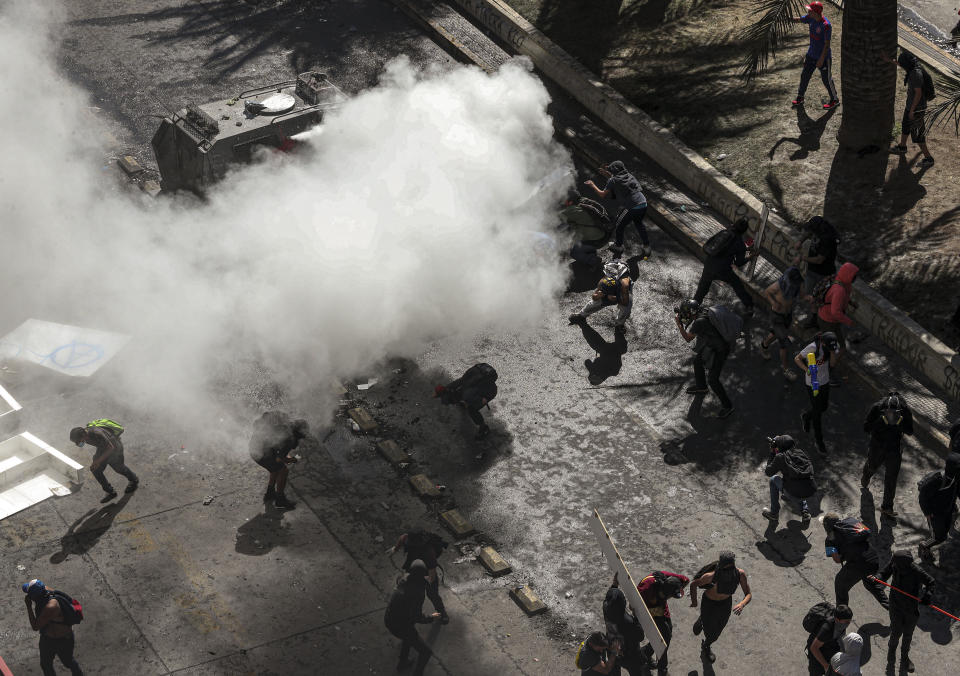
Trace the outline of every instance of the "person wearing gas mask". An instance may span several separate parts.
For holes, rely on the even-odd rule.
[[[620,666],[627,671],[630,676],[637,676],[642,673],[646,674],[653,663],[646,660],[641,648],[641,644],[645,637],[643,629],[632,608],[628,606],[627,600],[623,592],[619,587],[618,576],[615,574],[611,585],[606,594],[602,607],[606,628],[606,635],[612,641],[617,641],[621,647]]]
[[[592,296],[592,300],[583,307],[580,312],[570,315],[568,319],[571,324],[578,324],[583,323],[588,315],[592,314],[605,307],[617,306],[617,316],[615,322],[615,331],[624,333],[626,322],[632,312],[632,280],[629,275],[629,268],[626,264],[619,261],[613,261],[604,265],[603,270],[604,274]]]
[[[781,494],[785,499],[788,495],[800,501],[801,519],[806,527],[812,517],[806,500],[817,492],[817,485],[814,479],[812,462],[804,452],[796,446],[795,440],[789,435],[781,435],[768,439],[770,454],[764,473],[770,477],[771,508],[762,510],[763,516],[775,524],[779,521]]]
[[[907,594],[895,592],[891,594],[889,611],[891,632],[888,645],[887,666],[888,672],[895,668],[897,646],[902,636],[900,671],[914,672],[915,668],[909,657],[909,652],[913,634],[919,618],[919,604],[930,605],[935,579],[916,564],[909,550],[902,549],[894,552],[890,562],[875,575],[879,579],[885,581],[892,576],[891,585]],[[919,601],[906,595],[916,596]]]
[[[921,560],[931,563],[935,562],[932,548],[945,542],[957,514],[957,500],[960,495],[960,451],[960,419],[951,427],[951,453],[947,456],[943,470],[929,473],[918,483],[919,505],[928,523],[931,532],[930,536],[920,543],[918,549]]]
[[[868,455],[864,465],[860,485],[867,490],[871,479],[882,464],[885,468],[884,491],[881,506],[881,514],[894,519],[898,514],[893,505],[902,458],[901,440],[904,435],[913,435],[913,422],[912,413],[900,393],[891,391],[888,395],[873,405],[867,414],[863,427],[864,431],[870,435]]]
[[[637,589],[648,609],[668,649],[672,636],[672,622],[667,601],[671,598],[681,598],[690,579],[683,575],[666,571],[655,571],[641,580],[637,585]],[[666,650],[656,663],[658,676],[668,676],[668,655]],[[648,661],[652,659],[654,651],[652,646],[648,644],[643,650]]]
[[[729,620],[731,612],[739,616],[752,599],[752,595],[745,571],[736,566],[735,555],[731,552],[721,552],[717,561],[711,563],[701,569],[690,583],[691,607],[698,607],[697,588],[704,588],[700,616],[693,625],[693,631],[696,636],[702,631],[704,635],[701,645],[701,659],[711,664],[717,659],[710,647],[719,637]],[[744,591],[744,599],[733,606],[732,597],[738,587]]]
[[[801,412],[801,423],[803,431],[809,433],[812,427],[820,455],[827,455],[827,449],[823,439],[822,424],[822,417],[829,405],[830,383],[830,368],[836,365],[838,359],[839,345],[835,334],[829,331],[816,334],[813,341],[796,354],[794,360],[797,366],[804,372],[807,395],[810,403],[810,408]],[[813,378],[813,370],[808,362],[808,356],[813,353],[816,364],[816,382]]]
[[[849,590],[859,582],[874,596],[884,609],[889,608],[889,602],[883,585],[872,577],[879,571],[879,561],[877,555],[871,548],[869,543],[870,529],[857,517],[842,518],[838,513],[830,512],[823,516],[823,526],[826,533],[825,546],[825,555],[842,566],[835,576],[834,582],[837,605],[849,605]]]
[[[419,559],[412,562],[407,573],[398,583],[390,598],[385,611],[384,624],[391,634],[402,640],[397,671],[408,668],[413,663],[408,658],[411,647],[417,650],[418,658],[413,674],[418,676],[422,673],[432,654],[430,647],[426,644],[417,632],[415,625],[419,623],[428,624],[441,617],[441,613],[435,612],[429,616],[425,616],[422,611],[427,582],[427,568],[425,563]]]

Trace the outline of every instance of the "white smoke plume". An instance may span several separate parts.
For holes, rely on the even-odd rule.
[[[118,191],[102,170],[103,150],[87,113],[88,95],[57,73],[55,20],[40,15],[42,3],[19,0],[5,4],[0,21],[3,97],[0,103],[0,202],[5,256],[0,269],[0,330],[7,331],[30,317],[130,333],[134,337],[115,367],[96,376],[113,379],[125,398],[180,416],[206,409],[213,375],[234,359],[254,359],[280,384],[296,390],[359,371],[385,357],[416,355],[433,339],[488,330],[524,330],[554,310],[565,275],[558,261],[535,256],[530,232],[552,228],[558,187],[518,210],[546,174],[571,162],[554,140],[546,90],[524,62],[512,62],[492,77],[466,66],[418,73],[403,58],[389,64],[378,86],[354,97],[308,137],[313,151],[290,157],[266,152],[258,163],[231,174],[203,201],[166,198],[150,203],[140,195]]]

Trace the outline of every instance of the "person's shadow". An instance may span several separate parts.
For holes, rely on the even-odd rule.
[[[92,508],[85,513],[69,526],[67,532],[62,536],[59,551],[51,555],[49,560],[51,564],[59,564],[66,560],[70,554],[83,555],[95,546],[101,536],[109,530],[115,519],[132,497],[133,494],[125,494],[122,498],[99,509]]]
[[[235,552],[250,556],[261,556],[268,553],[275,547],[286,543],[289,535],[282,525],[284,511],[275,508],[271,505],[267,505],[264,512],[259,513],[238,528],[236,537]]]
[[[820,140],[830,119],[836,113],[837,107],[831,109],[815,120],[807,115],[804,105],[799,105],[795,107],[799,132],[799,136],[795,138],[787,137],[781,137],[769,151],[769,158],[773,159],[775,153],[779,146],[786,142],[795,143],[799,147],[789,156],[792,161],[806,159],[810,152],[820,150]]]
[[[587,369],[589,382],[593,385],[598,385],[602,383],[608,378],[619,374],[622,368],[622,357],[627,351],[627,343],[624,331],[615,331],[615,337],[613,342],[608,342],[594,329],[584,322],[580,326],[588,345],[597,353],[594,359],[587,359],[584,363]]]
[[[757,548],[764,557],[779,567],[794,567],[802,563],[807,553],[812,547],[803,529],[802,521],[791,519],[786,522],[786,527],[778,530],[776,523],[769,522],[764,534],[765,539],[756,543]]]

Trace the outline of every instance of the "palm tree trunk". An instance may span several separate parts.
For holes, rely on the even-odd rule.
[[[897,55],[897,0],[844,0],[841,47],[842,120],[838,133],[838,140],[841,146],[852,149],[858,149],[871,145],[886,146],[889,142],[894,123],[896,86],[896,65],[889,60]]]

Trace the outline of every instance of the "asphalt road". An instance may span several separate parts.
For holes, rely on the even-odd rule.
[[[398,440],[457,505],[483,534],[446,555],[446,596],[455,620],[431,633],[440,661],[428,674],[573,673],[571,645],[600,625],[600,603],[610,577],[591,536],[586,517],[597,507],[635,575],[661,568],[690,574],[722,549],[732,549],[749,575],[755,600],[717,643],[715,673],[803,673],[801,615],[811,604],[832,596],[833,563],[822,556],[822,531],[816,521],[804,532],[794,516],[773,530],[759,514],[767,498],[764,436],[790,432],[811,448],[797,421],[806,396],[751,350],[765,322],[758,314],[748,342],[731,359],[724,378],[737,410],[727,421],[707,420],[701,414],[717,408],[711,394],[703,402],[682,392],[692,380],[688,349],[676,333],[670,308],[695,287],[699,266],[681,248],[653,227],[654,258],[634,263],[637,293],[625,344],[614,342],[611,314],[599,313],[586,329],[566,325],[566,316],[584,302],[590,280],[580,280],[528,336],[481,335],[470,341],[440,340],[416,359],[371,367],[380,383],[349,398],[364,402],[383,426],[381,436]],[[396,571],[383,551],[409,523],[434,523],[433,510],[412,497],[406,484],[373,450],[371,440],[352,436],[342,418],[318,434],[322,442],[293,473],[301,508],[283,516],[259,506],[262,473],[245,458],[246,432],[212,420],[210,430],[187,429],[129,407],[99,379],[81,384],[26,370],[8,383],[25,407],[25,427],[83,461],[88,459],[62,441],[67,429],[108,409],[125,422],[129,464],[142,476],[142,489],[113,508],[101,508],[95,484],[0,522],[0,564],[10,578],[41,576],[83,598],[89,620],[78,631],[81,659],[89,673],[390,673],[396,645],[380,628],[380,615]],[[267,15],[246,24],[233,13],[240,2],[166,3],[154,1],[70,4],[74,19],[62,36],[71,75],[90,87],[124,152],[147,153],[154,112],[190,101],[213,99],[323,62],[347,92],[372,85],[384,60],[410,52],[419,64],[450,59],[382,2],[323,4],[329,18],[301,36],[307,24]],[[826,428],[831,457],[816,462],[824,493],[817,510],[861,511],[877,532],[881,556],[922,539],[914,482],[940,462],[935,451],[909,445],[900,479],[900,524],[876,523],[873,497],[857,485],[866,441],[858,428],[870,398],[851,382],[833,394]],[[483,359],[500,370],[500,394],[486,414],[495,434],[475,443],[469,421],[430,398],[433,387]],[[18,593],[1,597],[0,652],[18,675],[40,673]],[[920,674],[939,674],[957,658],[956,628],[924,609],[912,653]],[[882,673],[887,621],[877,603],[858,587],[851,596],[855,625],[868,639],[866,673]],[[274,404],[317,420],[325,417],[319,391],[291,401],[265,387],[214,393],[249,409]],[[698,659],[699,641],[689,631],[695,615],[684,600],[671,603],[676,627],[671,659],[677,673],[712,673]],[[489,539],[516,568],[513,575],[492,581],[470,560],[474,545]],[[528,621],[506,597],[507,587],[528,581],[551,607],[548,615]],[[938,570],[941,606],[960,609],[960,586]],[[960,548],[954,543],[945,554],[956,562]],[[233,448],[214,439],[236,438]]]

